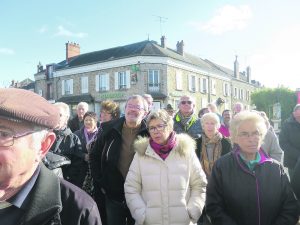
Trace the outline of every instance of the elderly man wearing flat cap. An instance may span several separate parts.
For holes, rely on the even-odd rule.
[[[58,125],[59,119],[59,114],[58,109],[49,103],[43,98],[36,94],[30,91],[19,89],[10,88],[8,89],[0,89],[0,224],[11,225],[52,225],[56,224],[67,225],[100,225],[101,221],[97,206],[91,197],[75,186],[57,177],[41,163],[41,159],[45,156],[55,139],[55,134],[51,131]]]

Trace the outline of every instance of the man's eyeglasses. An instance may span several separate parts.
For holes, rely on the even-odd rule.
[[[256,131],[251,133],[247,132],[242,132],[239,134],[237,135],[240,137],[244,139],[246,139],[252,137],[259,138],[261,135],[262,134],[258,131]]]
[[[143,110],[145,109],[142,107],[143,106],[129,104],[126,106],[130,109]]]
[[[186,101],[181,101],[181,104],[187,104],[191,105],[192,103],[192,101],[188,101],[190,100]]]
[[[0,147],[9,147],[14,145],[14,140],[28,135],[34,133],[39,131],[31,131],[24,133],[16,135],[10,131],[6,131],[0,130]]]
[[[164,131],[166,126],[168,125],[165,124],[161,124],[155,127],[156,126],[153,126],[149,127],[148,129],[150,133],[153,133],[157,131]]]

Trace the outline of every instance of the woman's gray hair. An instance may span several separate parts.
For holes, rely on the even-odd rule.
[[[169,129],[169,130],[173,131],[173,127],[174,123],[173,119],[165,110],[161,109],[160,110],[152,112],[149,114],[146,121],[147,127],[149,127],[150,120],[151,121],[155,119],[159,119],[163,121],[167,126]]]
[[[241,124],[245,122],[251,122],[256,125],[256,126],[258,130],[261,135],[261,141],[263,140],[267,132],[267,129],[264,118],[262,116],[255,112],[247,111],[241,111],[232,118],[230,125],[230,136],[234,143],[234,141],[238,135],[238,130]]]
[[[203,123],[204,125],[205,121],[209,120],[213,120],[216,124],[217,128],[220,128],[220,120],[217,114],[212,112],[211,112],[204,114],[201,118],[201,124],[203,128]]]

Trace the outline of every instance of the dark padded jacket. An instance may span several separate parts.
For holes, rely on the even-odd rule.
[[[265,155],[265,160],[256,165],[253,171],[249,170],[245,163],[235,151],[227,154],[222,157],[214,163],[212,174],[207,185],[206,212],[211,220],[213,225],[222,225],[226,224],[235,225],[295,225],[298,220],[298,206],[287,176],[281,164]],[[261,154],[264,154],[261,150]]]

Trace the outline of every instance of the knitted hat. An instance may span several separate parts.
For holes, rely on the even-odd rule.
[[[23,121],[31,123],[35,125],[47,128],[53,129],[58,126],[60,116],[58,108],[49,103],[47,100],[31,91],[26,90],[22,89],[12,88],[0,88],[0,117],[11,120]]]

